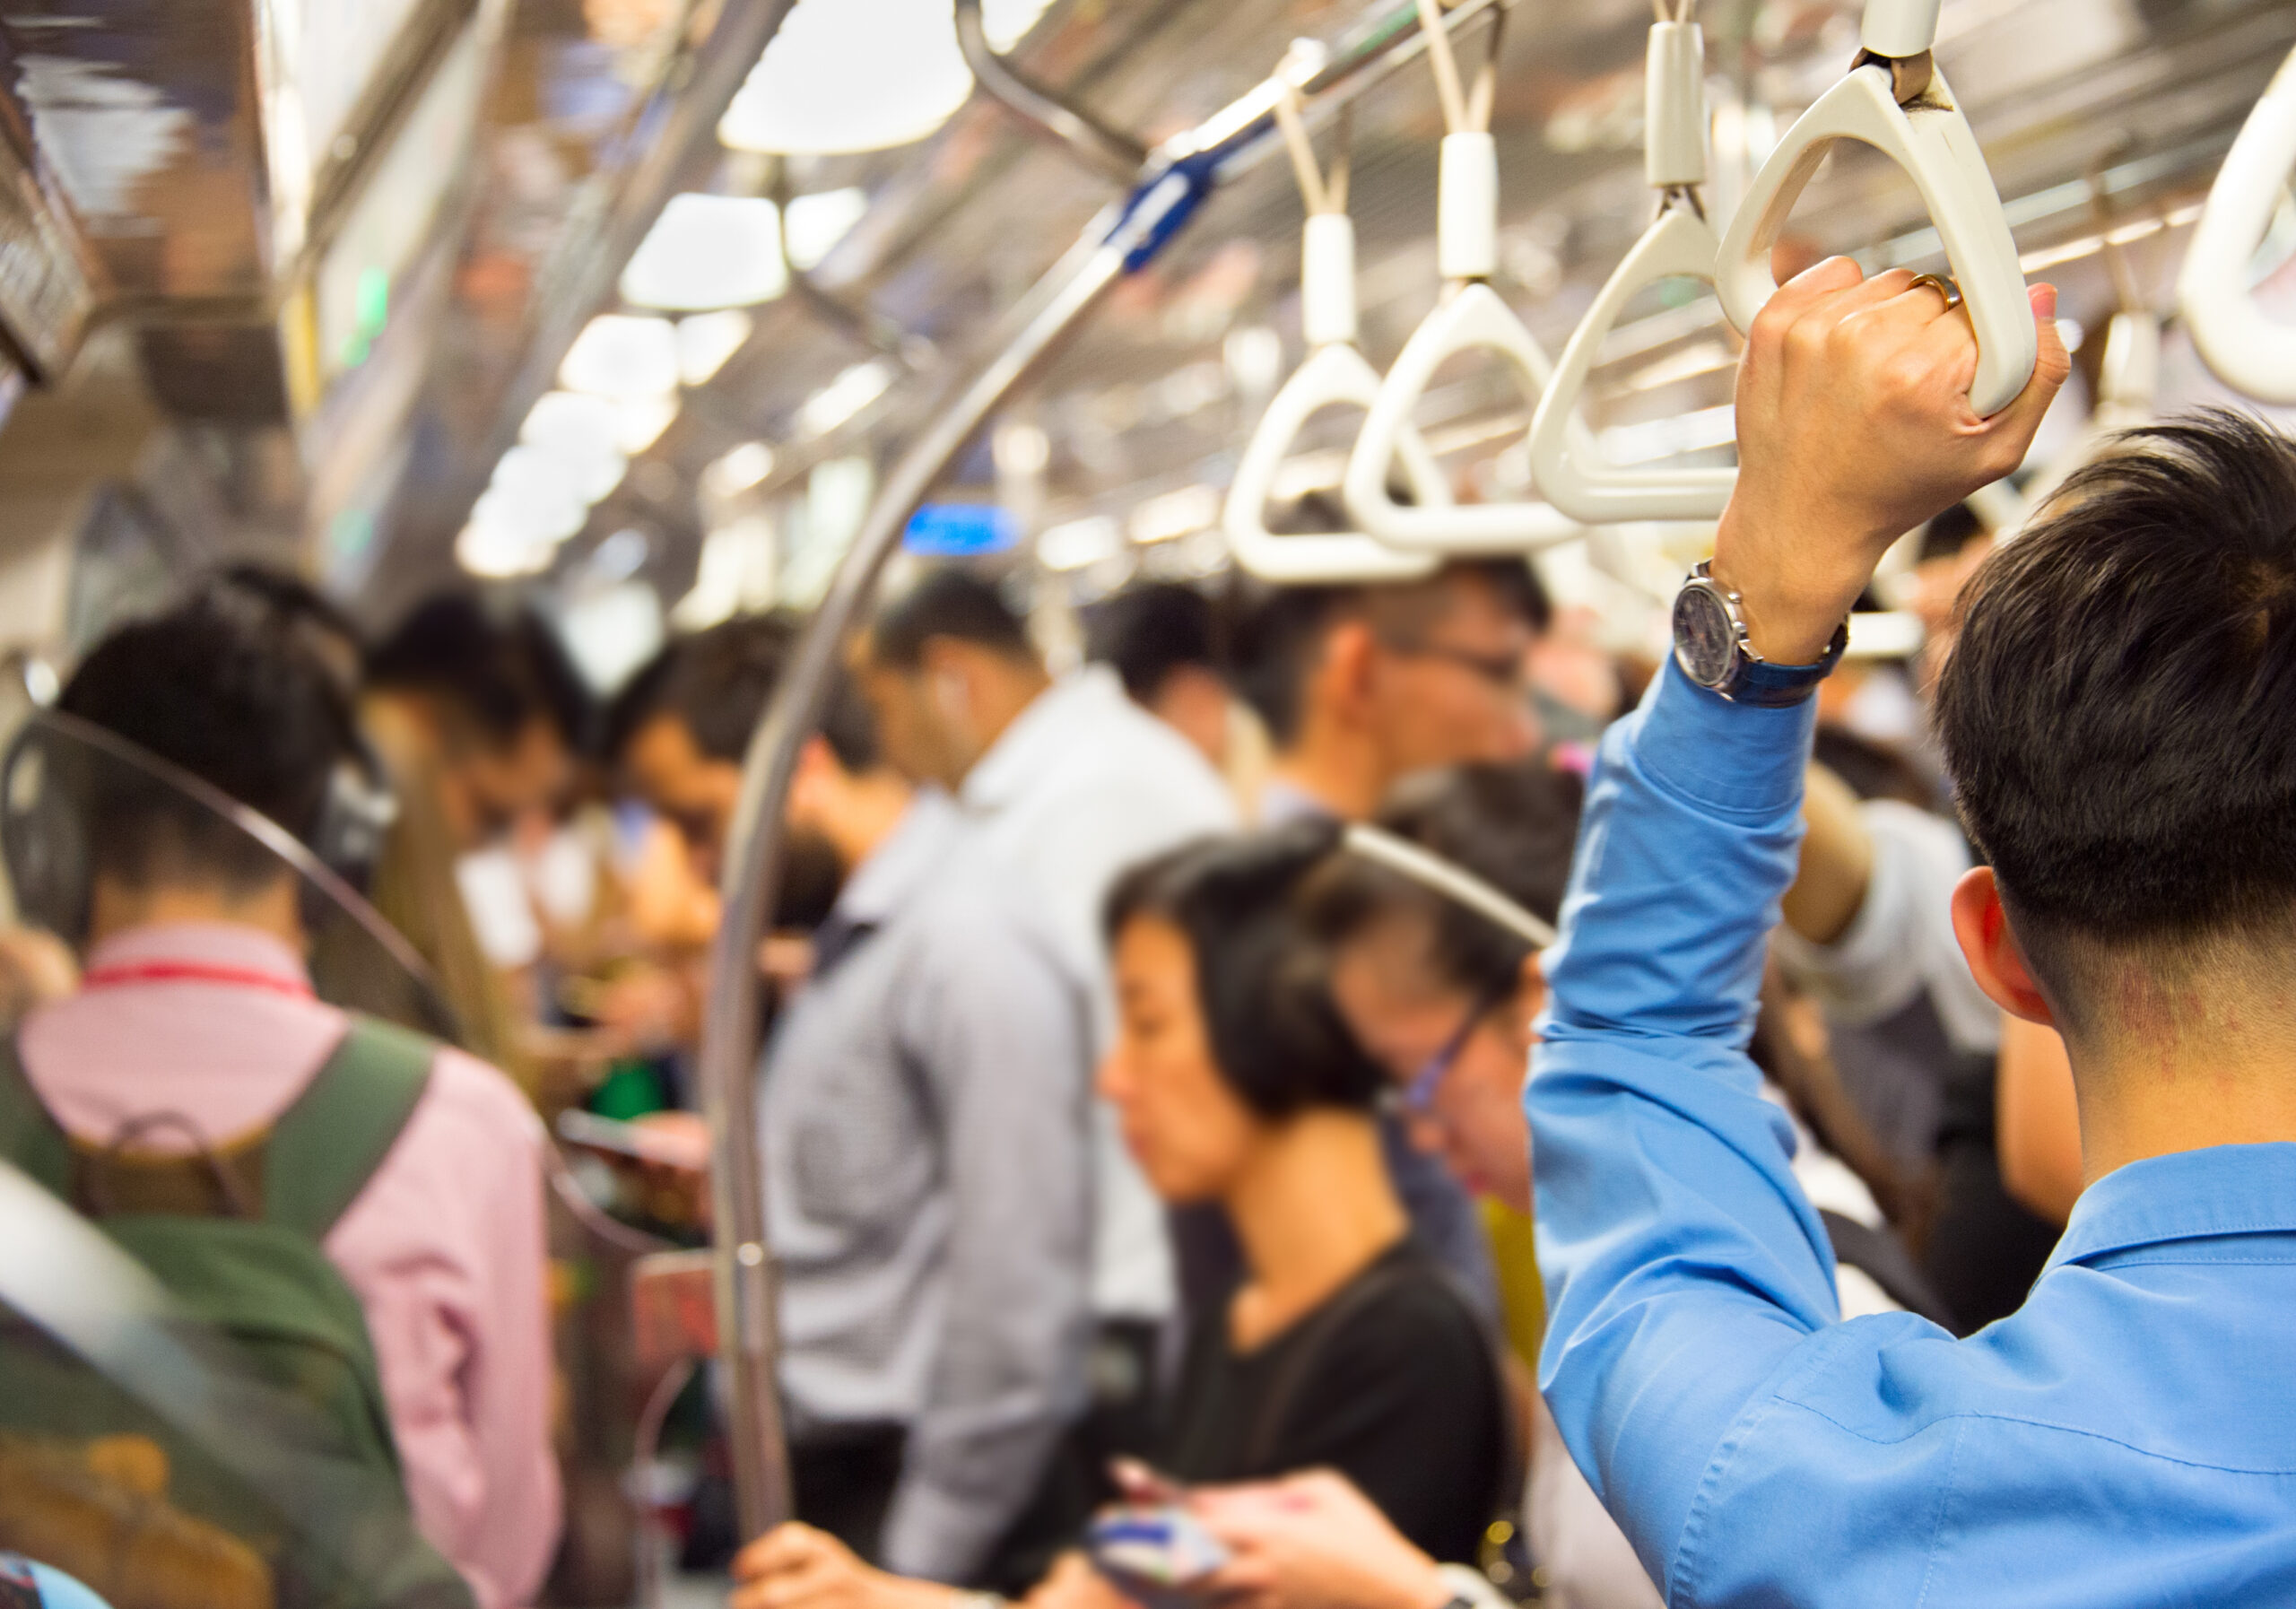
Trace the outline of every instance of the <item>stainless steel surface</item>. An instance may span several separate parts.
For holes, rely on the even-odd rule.
[[[845,636],[863,614],[914,510],[996,409],[1048,361],[1132,266],[1140,266],[1195,210],[1204,192],[1255,154],[1274,128],[1275,85],[1268,80],[1199,126],[1158,147],[1125,205],[1103,213],[1022,303],[972,375],[930,406],[925,426],[897,459],[803,635],[793,663],[750,741],[721,883],[722,918],[711,950],[700,1073],[711,1138],[717,1282],[722,1358],[727,1371],[739,1515],[745,1537],[756,1535],[789,1517],[787,1450],[779,1422],[774,1315],[776,1270],[768,1239],[754,1097],[757,952],[781,878],[787,801],[800,749],[818,723]],[[1311,118],[1331,115],[1342,93],[1357,93],[1424,48],[1414,3],[1375,7],[1300,86]],[[1466,0],[1448,18],[1455,32],[1495,12],[1501,0]]]

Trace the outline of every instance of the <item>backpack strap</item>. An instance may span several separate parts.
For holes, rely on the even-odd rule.
[[[396,1143],[424,1092],[439,1047],[430,1039],[380,1021],[353,1015],[342,1043],[271,1129],[266,1152],[264,1193],[265,1220],[321,1240],[365,1186]]]
[[[68,1137],[40,1100],[22,1066],[14,1033],[0,1034],[0,1155],[58,1198],[69,1200],[72,1180],[72,1160]]]

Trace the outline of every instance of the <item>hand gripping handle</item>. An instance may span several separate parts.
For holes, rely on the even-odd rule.
[[[1227,497],[1222,521],[1238,563],[1255,577],[1275,584],[1343,583],[1413,579],[1432,573],[1440,555],[1396,550],[1358,532],[1274,535],[1266,528],[1265,512],[1273,482],[1306,420],[1326,406],[1368,408],[1378,399],[1379,375],[1352,345],[1332,344],[1317,347],[1272,400],[1246,448]],[[1448,505],[1451,497],[1440,469],[1416,432],[1407,431],[1398,440],[1396,456],[1415,500],[1425,509]]]
[[[1377,394],[1346,466],[1342,492],[1350,517],[1361,530],[1392,547],[1460,555],[1529,552],[1581,535],[1582,526],[1548,503],[1523,502],[1406,508],[1394,502],[1387,491],[1387,467],[1396,456],[1420,396],[1439,365],[1460,352],[1487,348],[1506,361],[1528,404],[1535,405],[1552,377],[1552,366],[1535,340],[1490,284],[1474,280],[1456,285],[1412,335]]]
[[[1663,213],[1623,258],[1574,331],[1539,402],[1530,431],[1529,448],[1534,482],[1558,510],[1589,524],[1646,520],[1701,520],[1719,517],[1735,483],[1735,469],[1629,470],[1604,465],[1583,428],[1577,428],[1578,402],[1602,343],[1635,292],[1668,276],[1712,280],[1719,246],[1709,224],[1685,207],[1673,206]]]
[[[2037,335],[2014,242],[1979,146],[1941,72],[1933,74],[1929,88],[1909,107],[1897,104],[1888,66],[1868,63],[1839,80],[1796,121],[1758,173],[1722,240],[1717,284],[1725,313],[1743,333],[1776,290],[1768,258],[1797,199],[1833,142],[1851,139],[1874,146],[1897,162],[1915,182],[1943,242],[1979,343],[1979,362],[1968,399],[1977,413],[1990,417],[2016,398],[2031,378],[2038,354]]]
[[[2267,319],[2257,307],[2247,273],[2296,161],[2296,53],[2291,54],[2255,107],[2220,169],[2187,252],[2179,285],[2179,306],[2202,359],[2229,386],[2260,401],[2279,404],[2296,404],[2296,326]]]

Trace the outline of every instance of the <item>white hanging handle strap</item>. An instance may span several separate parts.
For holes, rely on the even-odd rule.
[[[2202,359],[2225,383],[2253,398],[2274,404],[2296,404],[2296,326],[2266,318],[2256,305],[2248,273],[2296,161],[2296,53],[2291,53],[2255,107],[2220,169],[2187,254],[2179,286],[2179,307]]]
[[[1448,134],[1489,132],[1495,102],[1496,77],[1506,9],[1503,5],[1494,10],[1488,53],[1471,88],[1462,79],[1454,47],[1442,15],[1444,0],[1418,0],[1418,10]]]
[[[1320,168],[1305,122],[1304,100],[1296,82],[1287,76],[1282,78],[1274,109],[1276,124],[1284,140],[1309,215],[1315,216],[1346,213],[1348,200],[1350,167],[1349,155],[1352,106],[1342,109],[1339,150],[1328,175]]]
[[[1735,483],[1735,469],[1623,470],[1604,464],[1578,418],[1578,404],[1600,347],[1636,292],[1660,280],[1682,276],[1713,282],[1720,243],[1697,205],[1693,187],[1705,178],[1704,58],[1701,30],[1693,22],[1665,20],[1663,0],[1656,0],[1663,17],[1650,30],[1647,67],[1646,169],[1650,184],[1667,198],[1657,219],[1614,270],[1575,329],[1537,405],[1528,441],[1534,481],[1558,510],[1591,524],[1648,520],[1701,520],[1719,517]]]
[[[1796,203],[1833,144],[1846,139],[1872,145],[1896,161],[1913,180],[1940,235],[1977,338],[1979,360],[1968,397],[1975,413],[1990,417],[2016,398],[2031,378],[2038,353],[2037,335],[2014,242],[1982,153],[1943,75],[1933,70],[1922,92],[1906,106],[1898,103],[1889,65],[1868,60],[1835,83],[1797,120],[1757,174],[1722,240],[1717,283],[1725,313],[1741,332],[1746,330],[1777,288],[1768,260]],[[1866,13],[1926,13],[1934,32],[1935,3],[1878,7]]]
[[[1393,549],[1361,533],[1344,531],[1276,535],[1267,529],[1265,513],[1276,476],[1307,420],[1326,407],[1370,408],[1378,396],[1380,378],[1353,345],[1343,343],[1318,346],[1271,401],[1240,460],[1224,506],[1222,525],[1239,565],[1261,579],[1277,584],[1352,583],[1413,579],[1433,572],[1440,555]],[[1441,469],[1415,431],[1406,431],[1398,440],[1395,459],[1417,504],[1432,509],[1450,503],[1449,491]],[[1344,214],[1310,220],[1310,224],[1347,224]]]

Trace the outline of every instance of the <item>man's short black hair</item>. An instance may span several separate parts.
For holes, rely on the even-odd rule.
[[[2027,959],[2075,1031],[2105,981],[2094,963],[2117,954],[2154,968],[2214,964],[2224,943],[2284,944],[2296,931],[2296,444],[2250,418],[2214,410],[2122,436],[2114,452],[2067,481],[2041,522],[1988,559],[1961,599],[1959,637],[1938,690],[1937,718],[1963,823],[1995,870]]]
[[[795,615],[776,613],[733,618],[666,646],[619,694],[609,718],[609,758],[619,761],[644,726],[665,715],[674,718],[687,729],[699,751],[714,760],[738,764],[795,655],[800,626]],[[856,774],[875,769],[882,761],[874,714],[842,668],[834,673],[820,731],[842,767]]]
[[[1105,904],[1105,929],[1111,944],[1126,925],[1143,917],[1168,921],[1184,935],[1193,953],[1198,996],[1214,1061],[1225,1082],[1251,1110],[1273,1121],[1314,1107],[1369,1110],[1385,1083],[1384,1074],[1354,1040],[1332,1003],[1292,901],[1300,881],[1331,851],[1338,830],[1330,822],[1303,822],[1249,835],[1205,839],[1167,853],[1128,871],[1113,887]]]
[[[209,588],[169,613],[123,626],[99,643],[75,671],[59,700],[60,710],[106,728],[194,774],[309,843],[317,833],[335,768],[354,753],[353,714],[337,677],[306,637],[288,628],[281,613],[246,594]],[[262,885],[278,874],[282,865],[272,853],[198,803],[115,761],[71,752],[82,770],[91,855],[96,870],[141,887],[169,880],[219,882],[238,891]]]
[[[484,741],[498,747],[514,744],[535,718],[546,720],[570,749],[582,749],[588,739],[593,717],[591,696],[555,632],[529,608],[497,609],[473,592],[451,591],[434,595],[413,606],[368,654],[365,676],[370,688],[426,695],[458,710]]]
[[[1407,645],[1424,641],[1455,604],[1460,581],[1488,587],[1503,610],[1517,616],[1535,634],[1548,630],[1553,607],[1537,574],[1521,559],[1455,560],[1424,578],[1410,581],[1340,585],[1327,584],[1272,587],[1243,613],[1233,639],[1234,679],[1239,693],[1257,712],[1278,749],[1296,742],[1305,716],[1305,693],[1328,631],[1344,619],[1367,618],[1382,639]]]
[[[877,611],[869,631],[869,655],[878,664],[902,671],[919,667],[926,644],[935,637],[972,643],[1016,659],[1036,659],[1023,620],[994,581],[970,570],[944,566],[926,570],[912,586],[886,601]]]
[[[1226,657],[1219,613],[1213,602],[1198,589],[1178,582],[1158,582],[1129,587],[1093,607],[1087,616],[1087,658],[1112,665],[1131,698],[1144,704],[1152,702],[1174,671],[1193,665],[1225,681]]]
[[[1475,874],[1550,924],[1556,924],[1567,885],[1585,790],[1578,775],[1535,760],[1518,763],[1475,763],[1440,768],[1405,778],[1392,788],[1375,818],[1378,825]],[[1526,939],[1457,901],[1386,865],[1341,849],[1308,882],[1300,896],[1309,926],[1326,947],[1346,944],[1379,924],[1400,917],[1424,923],[1429,938],[1428,962],[1444,982],[1478,999],[1512,990],[1532,948]]]

